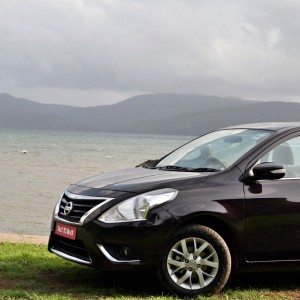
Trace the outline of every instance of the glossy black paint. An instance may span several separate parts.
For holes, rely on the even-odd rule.
[[[207,177],[207,173],[183,172],[169,171],[165,171],[153,169],[139,168],[131,169],[104,174],[85,180],[76,184],[79,186],[90,187],[99,189],[117,191],[123,191],[137,193],[142,193],[156,189],[168,187],[177,187],[178,185],[191,184],[192,182],[199,183],[203,181]]]
[[[179,228],[185,224],[192,223],[207,225],[219,232],[229,246],[233,257],[235,270],[241,271],[256,270],[268,270],[280,268],[300,268],[300,179],[286,180],[265,180],[249,182],[245,180],[250,169],[260,157],[276,145],[287,139],[300,135],[300,124],[282,123],[262,123],[237,126],[230,128],[252,128],[273,130],[274,134],[238,161],[229,169],[216,173],[201,173],[164,171],[142,168],[138,168],[101,175],[80,182],[69,187],[68,191],[78,195],[99,196],[114,198],[114,200],[97,210],[84,226],[78,226],[78,234],[77,238],[83,242],[87,248],[93,262],[92,266],[103,269],[125,270],[142,268],[153,269],[157,268],[167,240]],[[179,191],[178,196],[172,201],[152,210],[147,221],[109,224],[98,221],[98,217],[111,206],[135,195],[157,189],[174,187]],[[114,245],[125,245],[133,249],[139,263],[113,263],[106,259],[95,244]],[[53,246],[53,231],[50,236],[49,249]]]
[[[286,174],[286,171],[284,166],[279,164],[268,162],[264,162],[266,163],[262,163],[255,165],[252,169],[253,175],[255,180],[266,180],[279,179],[283,178]],[[249,177],[249,181],[253,181],[253,178]]]

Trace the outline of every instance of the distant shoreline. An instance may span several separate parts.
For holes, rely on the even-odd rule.
[[[41,244],[46,245],[48,242],[48,236],[30,235],[24,234],[4,233],[0,233],[0,244],[1,242],[20,243],[37,244]]]
[[[142,138],[147,137],[152,138],[150,137],[154,137],[165,138],[163,137],[172,138],[179,138],[194,139],[194,138],[199,136],[200,134],[195,135],[179,134],[163,134],[141,133],[119,132],[101,131],[97,131],[75,130],[65,130],[43,129],[39,129],[21,128],[1,127],[0,125],[0,132],[11,132],[20,133],[18,132],[37,133],[39,134],[44,133],[49,133],[54,135],[58,133],[62,133],[63,134],[65,133],[76,134],[97,135],[102,135],[123,136],[141,137]]]

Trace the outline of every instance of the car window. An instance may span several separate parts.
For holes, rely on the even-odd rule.
[[[260,163],[267,162],[272,162],[284,165],[286,169],[286,173],[285,178],[296,178],[300,177],[300,137],[296,137],[284,142],[276,147],[260,159]]]
[[[210,133],[198,138],[183,146],[168,155],[159,162],[156,167],[173,166],[192,169],[203,168],[212,168],[218,170],[223,170],[228,168],[236,162],[240,158],[257,145],[262,142],[273,134],[273,131],[252,129],[226,129],[213,132]]]

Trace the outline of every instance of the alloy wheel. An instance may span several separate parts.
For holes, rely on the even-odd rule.
[[[190,290],[195,290],[204,288],[212,282],[216,276],[219,268],[219,258],[213,246],[209,242],[197,237],[191,237],[180,240],[172,247],[167,257],[167,269],[170,277],[179,287]]]

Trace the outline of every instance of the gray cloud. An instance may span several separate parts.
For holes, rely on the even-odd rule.
[[[0,4],[0,90],[42,101],[82,105],[110,103],[138,93],[167,92],[186,92],[236,96],[255,99],[300,100],[300,18],[300,2],[296,0],[258,0],[240,1],[208,0],[204,1],[188,0],[101,0],[88,1],[70,0],[54,0],[48,1],[30,0],[20,1],[2,0]]]

